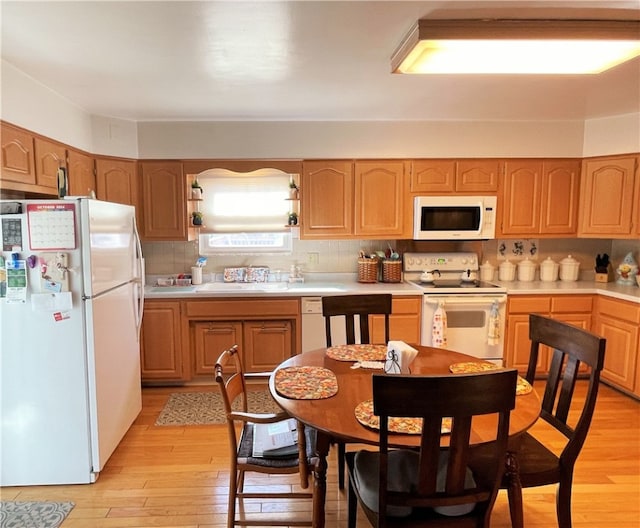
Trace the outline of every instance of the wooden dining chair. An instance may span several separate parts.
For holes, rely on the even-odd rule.
[[[356,329],[355,316],[359,317],[359,344],[371,344],[369,320],[369,315],[384,315],[384,343],[389,342],[389,319],[392,309],[392,294],[368,294],[366,295],[350,295],[326,296],[322,298],[322,311],[325,321],[326,346],[356,343]],[[340,317],[344,316],[346,343],[332,343],[332,317]],[[339,489],[344,489],[345,464],[344,459],[346,447],[344,442],[337,442],[338,452],[338,479]]]
[[[392,309],[392,294],[367,294],[365,295],[350,295],[326,296],[322,298],[322,312],[325,319],[325,326],[326,346],[345,344],[354,344],[358,342],[362,344],[371,344],[370,336],[369,315],[383,315],[385,328],[384,337],[384,344],[389,341],[389,319]],[[331,331],[331,317],[345,316],[345,323],[346,343],[333,343]],[[359,316],[359,341],[356,340],[355,326],[355,316]]]
[[[526,379],[533,384],[541,344],[553,349],[550,368],[546,380],[540,415],[540,418],[568,438],[559,455],[554,454],[559,450],[544,445],[529,432],[524,435],[515,453],[509,453],[507,469],[503,478],[502,487],[508,490],[508,499],[513,527],[524,527],[522,488],[557,484],[556,501],[558,528],[571,528],[571,501],[573,472],[576,461],[588,433],[596,402],[601,371],[603,367],[606,344],[605,339],[581,328],[537,314],[531,314],[529,318],[530,328],[531,350]],[[580,408],[572,404],[576,379],[583,374],[589,379],[584,402]],[[484,453],[478,449],[474,463],[484,463]],[[580,365],[586,366],[586,372],[581,372]]]
[[[266,491],[244,492],[244,479],[246,471],[267,474],[300,474],[300,488],[309,489],[309,478],[316,460],[308,454],[315,453],[315,430],[305,427],[301,422],[297,422],[298,442],[297,454],[273,458],[253,456],[253,441],[255,424],[264,424],[275,423],[290,418],[286,412],[259,414],[248,412],[247,401],[246,379],[268,376],[269,373],[262,374],[244,373],[237,345],[222,352],[215,365],[215,378],[220,388],[227,420],[231,462],[228,507],[228,528],[236,526],[312,526],[312,519],[297,521],[290,518],[279,520],[274,519],[262,520],[236,519],[236,502],[248,498],[268,499],[270,501],[276,499],[313,498],[313,492],[274,492]],[[240,397],[241,401],[240,410],[235,410],[233,405]],[[225,367],[232,373],[225,375]]]
[[[348,452],[346,458],[348,470],[348,528],[355,528],[358,502],[373,527],[407,527],[418,528],[459,527],[488,528],[490,517],[502,477],[507,446],[511,410],[515,407],[517,372],[514,368],[489,372],[459,375],[416,376],[373,374],[373,413],[379,416],[380,426],[379,452],[368,451]],[[495,441],[489,444],[492,462],[480,472],[472,473],[468,467],[473,416],[495,414]],[[421,419],[420,446],[417,450],[389,450],[389,428],[392,418],[410,417]],[[450,434],[442,431],[443,418],[452,418]],[[442,436],[450,436],[449,448],[441,448]]]

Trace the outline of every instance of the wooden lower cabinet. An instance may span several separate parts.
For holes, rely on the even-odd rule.
[[[141,373],[142,381],[182,381],[186,379],[186,373],[181,334],[180,301],[146,300],[142,326],[141,355]]]
[[[529,338],[529,314],[536,313],[586,329],[590,331],[592,323],[593,297],[588,295],[513,295],[508,297],[505,349],[505,366],[516,368],[522,376],[526,373],[529,361],[531,342]],[[536,370],[536,376],[547,375],[551,359],[552,351],[546,347],[541,347]]]
[[[242,343],[242,322],[231,322],[223,321],[219,322],[211,321],[213,322],[193,323],[194,358],[193,371],[194,376],[207,376],[211,377],[215,375],[215,365],[220,353],[234,345]]]
[[[410,344],[420,344],[421,332],[421,316],[423,296],[394,296],[392,302],[392,313],[390,317],[390,340],[400,340]],[[385,342],[384,335],[384,316],[378,315],[374,315],[370,317],[371,340],[375,343],[381,343]]]
[[[274,370],[281,362],[293,355],[292,325],[290,320],[282,320],[278,321],[248,321],[243,323],[243,357],[245,372],[262,372]]]
[[[594,332],[607,339],[604,366],[602,373],[602,379],[618,387],[640,396],[640,375],[638,371],[638,355],[640,351],[639,335],[640,315],[640,305],[627,301],[598,296],[596,304],[596,310]]]
[[[189,379],[213,382],[214,369],[215,363],[220,353],[234,344],[238,345],[245,372],[262,372],[272,370],[285,360],[295,354],[301,345],[300,328],[300,298],[280,298],[270,297],[268,298],[224,298],[193,300],[183,301],[182,323],[183,345],[191,362]]]

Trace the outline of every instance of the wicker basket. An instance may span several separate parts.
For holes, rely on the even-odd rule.
[[[402,263],[401,260],[382,260],[382,282],[393,283],[401,282]]]
[[[360,258],[358,261],[358,282],[365,283],[374,283],[378,281],[378,277],[379,261],[377,258],[373,258],[368,259],[364,258]]]

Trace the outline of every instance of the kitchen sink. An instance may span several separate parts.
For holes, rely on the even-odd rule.
[[[289,285],[286,283],[234,283],[214,282],[210,282],[197,287],[197,292],[217,292],[221,293],[228,292],[256,291],[260,292],[281,291],[286,291]]]
[[[343,285],[323,283],[288,283],[284,282],[270,283],[238,283],[210,282],[197,287],[196,292],[222,293],[243,292],[249,292],[253,291],[263,293],[274,292],[272,293],[284,292],[304,294],[310,293],[314,294],[318,294],[334,292],[343,292],[347,290]]]

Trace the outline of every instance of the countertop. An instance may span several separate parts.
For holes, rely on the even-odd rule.
[[[319,274],[300,283],[264,283],[260,284],[210,283],[199,286],[177,287],[161,287],[149,285],[145,287],[145,297],[149,299],[255,297],[300,297],[347,294],[382,293],[389,293],[393,295],[419,295],[423,291],[418,287],[407,282],[393,283],[358,283],[355,274]],[[604,283],[597,283],[593,281],[585,281],[567,282],[563,281],[547,282],[538,281],[526,282],[503,282],[495,281],[494,283],[506,288],[508,295],[553,294],[599,294],[640,304],[640,288],[634,285],[623,286],[614,282]]]

